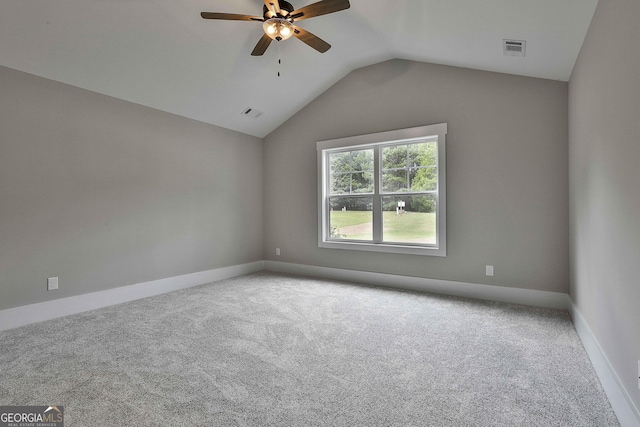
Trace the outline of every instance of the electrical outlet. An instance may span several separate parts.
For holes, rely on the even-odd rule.
[[[275,253],[276,251],[276,256],[280,256],[281,254],[280,248],[276,248]]]
[[[640,390],[640,360],[638,360],[638,387]]]
[[[58,277],[51,277],[47,279],[47,290],[51,291],[52,290],[57,290],[58,288]]]
[[[486,265],[486,276],[494,276],[494,266],[492,265]]]

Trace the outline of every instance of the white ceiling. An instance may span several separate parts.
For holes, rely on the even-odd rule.
[[[187,117],[260,137],[264,137],[324,91],[354,69],[393,58],[399,58],[557,80],[568,81],[598,0],[351,0],[351,9],[302,21],[298,25],[324,39],[333,47],[322,55],[296,39],[271,44],[263,57],[251,57],[250,53],[262,34],[261,24],[256,22],[203,20],[200,11],[235,13],[261,16],[263,1],[255,0],[0,0],[0,65]],[[502,39],[527,40],[526,58],[503,56]],[[265,112],[258,120],[240,114],[247,106]],[[296,9],[311,4],[314,0],[289,0]]]

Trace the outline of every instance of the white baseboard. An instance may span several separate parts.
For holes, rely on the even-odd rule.
[[[7,309],[0,311],[0,331],[74,314],[174,291],[234,277],[259,271],[264,270],[264,260],[250,263],[220,268],[131,285],[39,303]]]
[[[569,301],[569,311],[577,332],[589,357],[615,413],[622,427],[640,427],[640,412],[635,405],[628,392],[622,384],[618,376],[585,319],[572,301]]]
[[[265,261],[265,269],[270,271],[354,282],[372,285],[396,288],[456,296],[556,309],[568,310],[568,294],[553,292],[495,286],[407,276],[333,268],[269,261]]]

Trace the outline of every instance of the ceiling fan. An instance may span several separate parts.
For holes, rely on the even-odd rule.
[[[331,45],[313,34],[295,25],[295,22],[348,9],[350,5],[349,0],[323,0],[295,10],[291,4],[283,0],[264,0],[263,17],[238,14],[207,12],[200,13],[203,19],[254,21],[263,22],[264,34],[251,53],[252,56],[262,56],[273,40],[285,40],[293,36],[321,53],[325,52],[330,49]]]

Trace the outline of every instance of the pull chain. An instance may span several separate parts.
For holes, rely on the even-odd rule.
[[[278,42],[277,45],[278,62],[277,67],[277,77],[280,77],[281,75],[280,69],[282,52],[282,43]]]

